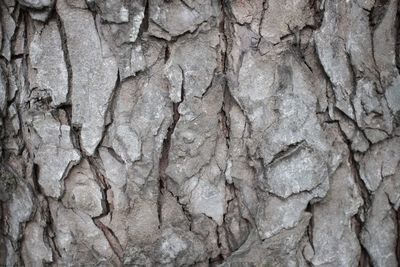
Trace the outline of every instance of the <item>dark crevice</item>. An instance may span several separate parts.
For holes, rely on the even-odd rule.
[[[221,69],[223,77],[222,85],[223,87],[223,99],[221,108],[218,114],[219,124],[221,128],[221,132],[225,141],[227,150],[229,151],[231,138],[230,121],[229,113],[231,106],[233,97],[230,93],[227,77],[228,67],[228,50],[231,40],[228,35],[229,31],[228,10],[227,11],[223,0],[220,3],[221,7],[222,19],[220,23],[219,28],[224,44],[221,50],[221,63],[222,67]],[[235,188],[233,184],[228,184],[225,180],[225,188],[230,188],[234,195],[232,199],[227,199],[226,206],[226,210],[223,216],[223,224],[216,227],[217,245],[220,253],[214,258],[209,258],[209,266],[216,266],[223,263],[226,257],[232,254],[231,248],[225,248],[221,239],[226,238],[229,231],[228,227],[226,225],[226,216],[227,216],[230,203],[237,198]],[[229,246],[229,240],[225,243]],[[261,21],[260,23],[260,32],[261,30]],[[263,7],[266,1],[264,0]],[[229,249],[229,251],[225,250]]]
[[[107,183],[105,178],[103,174],[102,173],[100,163],[99,165],[94,157],[87,157],[88,162],[91,170],[95,177],[98,184],[102,191],[102,204],[103,210],[102,214],[94,218],[102,218],[108,215],[110,211],[110,206],[109,202],[107,198],[107,191],[111,188],[109,184]]]
[[[112,230],[103,224],[98,218],[94,218],[93,220],[95,225],[102,231],[110,246],[113,251],[117,257],[118,261],[118,266],[123,266],[123,256],[124,254],[122,246],[120,244],[118,239]]]
[[[347,139],[347,138],[341,127],[339,123],[337,123],[338,128],[342,137],[342,139],[346,144],[348,149],[349,155],[349,160],[351,168],[352,173],[356,183],[358,185],[364,204],[364,211],[368,210],[371,205],[371,201],[370,197],[369,192],[364,182],[361,178],[359,172],[359,165],[355,158],[355,154],[351,148],[351,140]]]
[[[143,36],[143,33],[147,32],[149,27],[150,20],[149,9],[149,4],[150,0],[145,0],[144,16],[142,20],[142,22],[139,29],[139,33],[138,36]]]
[[[361,239],[361,233],[363,226],[364,223],[359,211],[355,216],[354,215],[351,219],[351,227],[360,243],[360,247],[361,251],[359,260],[358,265],[358,267],[367,267],[372,266],[370,257],[367,251],[364,247],[360,241]]]
[[[57,258],[52,260],[54,261],[58,258],[62,258],[61,253],[57,245],[55,231],[54,226],[54,222],[53,217],[50,210],[49,204],[49,200],[46,196],[45,198],[46,202],[46,206],[44,210],[46,211],[46,212],[44,216],[46,220],[46,224],[45,229],[46,235],[48,238],[52,252],[53,256]]]
[[[261,15],[258,29],[258,33],[260,40],[259,39],[259,43],[262,38],[262,26],[264,19],[266,10],[268,9],[268,4],[267,0],[263,0],[262,5]],[[222,6],[224,6],[223,3],[222,1]]]
[[[24,44],[25,45],[23,54],[22,58],[26,55],[28,50],[26,49],[27,47],[27,21],[28,21],[27,17],[29,17],[29,16],[25,10],[24,11],[20,10],[19,14],[13,14],[13,19],[15,22],[15,28],[13,36],[11,37],[10,44],[11,59],[19,58],[16,56],[15,49],[17,40],[19,32],[21,27],[25,27],[23,32]],[[1,46],[4,47],[4,44]],[[5,38],[4,41],[6,41]]]
[[[170,52],[169,45],[167,44],[165,49],[164,62],[165,63],[169,60],[170,56]]]
[[[351,80],[352,86],[348,101],[351,107],[352,113],[354,117],[356,113],[356,110],[354,106],[354,99],[356,98],[357,88],[357,83],[359,76],[358,78],[357,73],[352,63],[352,61],[351,54],[346,51],[345,50],[345,54],[347,59],[347,67],[351,75]],[[348,92],[344,93],[347,94],[347,93]]]
[[[118,259],[118,265],[122,267],[123,259],[123,250],[121,245],[118,239],[112,230],[101,222],[101,218],[103,218],[109,215],[112,216],[112,206],[108,199],[108,190],[111,190],[111,186],[107,182],[105,176],[102,174],[103,170],[102,166],[98,163],[95,157],[87,157],[91,170],[95,177],[102,191],[102,199],[101,203],[103,208],[103,212],[99,216],[93,217],[93,221],[96,226],[102,231],[109,244],[111,248],[114,252]]]
[[[367,13],[369,17],[370,31],[371,52],[374,65],[373,67],[377,78],[379,83],[378,92],[382,93],[383,88],[381,75],[380,74],[376,60],[375,53],[374,34],[374,32],[376,28],[378,25],[374,24],[374,10],[378,10],[374,7],[371,12]],[[382,0],[376,0],[375,5],[376,6],[378,2],[382,2]],[[390,2],[386,0],[383,0],[388,2]],[[353,97],[352,100],[354,99]]]
[[[355,158],[354,153],[351,148],[351,141],[347,139],[346,135],[344,133],[341,128],[339,123],[337,123],[340,132],[343,140],[346,144],[348,148],[350,165],[354,180],[358,188],[360,193],[363,200],[363,205],[359,208],[358,212],[352,219],[353,230],[355,231],[358,240],[361,240],[361,231],[364,225],[364,219],[361,218],[366,214],[369,209],[371,205],[371,201],[370,197],[369,192],[364,182],[361,178],[359,172],[359,165]],[[370,257],[366,249],[360,243],[361,249],[361,255],[359,261],[359,267],[372,266],[371,263]]]
[[[231,136],[230,129],[230,121],[228,117],[228,113],[230,108],[230,97],[229,90],[225,81],[224,86],[225,84],[224,95],[224,101],[223,101],[221,109],[219,113],[219,119],[222,130],[222,133],[226,141],[226,144],[228,150],[230,146],[230,134]]]
[[[39,165],[35,164],[33,164],[32,171],[32,179],[35,190],[39,193],[37,194],[42,194],[42,190],[40,185],[38,181],[40,170],[40,169]]]
[[[222,254],[220,254],[214,258],[209,258],[209,263],[208,261],[209,266],[214,267],[214,266],[218,266],[224,262],[224,258],[223,258]]]
[[[169,153],[171,146],[172,136],[175,130],[177,124],[180,118],[179,108],[180,104],[184,101],[185,95],[185,80],[184,73],[183,69],[179,66],[182,72],[182,78],[183,76],[181,87],[181,100],[176,103],[172,103],[172,120],[171,124],[168,129],[162,145],[161,152],[161,156],[159,162],[159,191],[157,203],[159,226],[161,229],[162,221],[162,196],[166,193],[168,176],[165,173],[169,163]],[[179,205],[180,204],[179,199],[177,199]]]
[[[104,120],[104,124],[105,126],[102,133],[102,137],[97,146],[95,150],[96,151],[97,151],[99,146],[101,146],[110,126],[113,124],[115,116],[115,112],[116,102],[120,92],[122,84],[119,69],[117,72],[117,77],[116,82],[108,101],[108,105],[105,113]],[[119,159],[119,156],[118,158],[115,159]]]
[[[334,112],[337,112],[340,119],[345,120],[346,120],[362,135],[364,139],[368,142],[369,146],[372,146],[372,142],[367,138],[364,131],[358,125],[356,121],[355,121],[351,118],[339,108],[334,108]],[[344,133],[344,131],[342,131],[347,141],[345,142],[348,142],[350,145],[352,142],[352,140],[348,140],[345,134]]]
[[[85,155],[82,149],[81,148],[80,137],[81,127],[78,125],[71,125],[70,132],[71,141],[75,149],[77,149],[81,154],[83,156]]]
[[[314,12],[315,23],[314,24],[315,29],[319,29],[321,27],[323,20],[324,11],[324,7],[321,7],[321,1],[325,2],[325,0],[310,0],[310,6],[313,8]]]
[[[225,258],[223,254],[223,249],[224,251],[223,245],[221,241],[221,232],[220,230],[222,226],[217,226],[216,229],[217,245],[218,248],[220,253],[215,257],[213,258],[209,258],[209,266],[217,266],[223,263]],[[224,214],[224,223],[225,221],[225,215],[227,214]]]
[[[361,245],[360,244],[361,248],[361,253],[358,267],[368,267],[373,266],[372,263],[371,259],[367,250]]]
[[[70,60],[69,51],[67,43],[67,35],[62,21],[58,13],[54,12],[59,32],[61,40],[61,46],[63,53],[64,61],[67,69],[67,73],[68,77],[67,79],[68,85],[67,83],[68,88],[67,97],[67,104],[72,104],[71,100],[72,90],[73,90],[72,85],[72,80],[73,76],[72,65]]]
[[[386,13],[390,3],[390,0],[376,0],[372,9],[370,12],[370,24],[372,28],[372,31],[376,31],[374,30],[379,26],[383,19]]]
[[[313,242],[313,238],[314,224],[314,218],[313,213],[314,215],[313,208],[314,208],[312,204],[309,202],[306,207],[305,212],[309,212],[312,216],[309,221],[309,223],[307,227],[307,233],[306,233],[310,244],[314,250]]]
[[[24,140],[22,131],[23,127],[21,100],[21,92],[28,92],[29,87],[27,67],[28,48],[27,37],[27,20],[26,12],[20,12],[12,16],[16,27],[10,40],[10,61],[3,57],[0,58],[0,66],[5,83],[3,87],[5,91],[5,106],[0,115],[2,122],[0,129],[0,144],[1,148],[0,161],[0,181],[2,188],[0,189],[1,195],[0,205],[1,209],[0,216],[1,222],[0,227],[1,241],[8,239],[14,251],[16,258],[16,265],[25,265],[21,253],[21,247],[25,237],[24,232],[24,228],[28,222],[30,222],[37,211],[37,207],[35,202],[35,198],[32,199],[33,204],[33,208],[26,220],[11,222],[17,225],[9,225],[8,220],[13,213],[17,214],[20,211],[10,210],[6,203],[13,194],[19,183],[23,183],[32,194],[36,193],[31,188],[25,177],[27,173],[27,167],[30,163],[23,162],[23,164],[15,166],[12,161],[17,157],[22,159],[24,151],[26,147]],[[15,108],[17,117],[19,122],[18,129],[12,128],[12,123],[8,108],[12,106]],[[20,33],[22,33],[23,45],[23,53],[16,56],[15,49],[18,39]],[[19,78],[15,80],[17,89],[12,99],[10,96],[12,75]],[[20,232],[16,240],[8,235],[10,227],[17,227]],[[13,138],[17,148],[7,149],[5,144]],[[3,38],[3,45],[7,40]],[[31,175],[35,176],[34,169]],[[8,247],[5,253],[7,256]],[[1,257],[0,262],[4,262]]]
[[[297,151],[302,147],[303,147],[305,142],[303,139],[302,141],[296,142],[287,146],[283,149],[274,155],[271,161],[266,164],[268,165],[272,165],[278,161],[279,161],[287,157],[288,157]]]
[[[224,90],[222,106],[219,115],[222,128],[222,132],[226,140],[226,144],[228,151],[230,146],[230,138],[231,134],[230,127],[230,119],[228,115],[231,107],[232,96],[230,93],[229,87],[227,79],[228,65],[228,47],[230,39],[228,37],[229,30],[228,27],[227,11],[223,1],[221,1],[222,20],[219,26],[219,30],[223,37],[222,41],[224,42],[224,49],[221,49],[221,58],[223,77],[224,77],[223,84],[223,88]]]
[[[196,10],[187,3],[186,2],[185,0],[180,0],[180,3],[182,3],[182,5],[186,7],[186,8],[192,12]],[[168,1],[170,0],[166,1],[166,2],[170,2]]]

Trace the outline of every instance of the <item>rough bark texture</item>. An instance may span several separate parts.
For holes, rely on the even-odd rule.
[[[400,115],[399,0],[31,0],[0,0],[0,124],[1,128],[0,211],[0,266],[366,266],[397,267],[400,261]]]

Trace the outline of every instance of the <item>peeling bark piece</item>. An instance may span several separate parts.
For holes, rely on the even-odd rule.
[[[318,186],[328,177],[328,172],[327,167],[324,163],[323,159],[316,153],[312,150],[301,145],[290,153],[279,158],[268,167],[265,172],[265,176],[266,180],[265,185],[268,191],[278,196],[285,198],[293,194],[296,194],[303,191],[309,191]]]
[[[224,219],[228,231],[227,235],[229,247],[231,248],[231,251],[236,251],[247,239],[250,233],[251,226],[249,222],[243,217],[247,217],[244,214],[242,215],[244,205],[240,203],[240,198],[236,198],[229,202],[227,212]]]
[[[214,160],[213,153],[219,145],[219,138],[222,135],[218,128],[218,123],[217,114],[221,104],[218,96],[221,96],[220,88],[211,88],[212,91],[207,99],[205,99],[202,106],[199,101],[185,103],[183,107],[196,106],[197,112],[193,114],[182,115],[172,136],[169,163],[165,173],[179,185],[183,184],[185,180],[195,175],[204,167],[208,169],[212,169],[208,175],[210,179],[218,178],[221,171]],[[225,144],[220,144],[222,147]]]
[[[112,230],[123,248],[126,248],[128,238],[127,233],[127,217],[129,216],[131,207],[129,196],[126,191],[128,175],[125,165],[114,157],[107,148],[100,147],[99,152],[105,171],[105,178],[110,187],[107,192],[107,199],[109,203],[109,214],[101,219],[101,222]]]
[[[230,89],[234,98],[238,100],[239,104],[252,123],[251,126],[254,131],[260,131],[270,126],[275,120],[275,114],[271,105],[264,105],[264,103],[271,102],[267,99],[273,95],[275,65],[271,64],[267,64],[265,60],[256,54],[251,52],[247,52],[242,57],[241,67],[237,75],[237,86],[232,86]],[[274,58],[270,58],[271,63],[277,64]],[[267,117],[266,114],[270,114]]]
[[[299,260],[297,256],[297,248],[305,232],[310,219],[310,214],[305,214],[300,221],[299,225],[293,229],[289,229],[271,238],[261,241],[259,239],[255,231],[252,232],[246,242],[236,251],[229,257],[225,261],[221,266],[224,267],[233,266],[245,263],[250,266],[294,266],[298,266]]]
[[[207,181],[201,179],[192,178],[192,182],[194,180],[196,181],[194,187],[190,192],[189,208],[193,214],[204,214],[209,217],[210,217],[219,225],[223,224],[223,219],[225,208],[225,184],[223,180],[220,180],[218,184],[214,185]]]
[[[173,103],[178,103],[182,101],[182,93],[183,75],[183,71],[180,67],[176,65],[172,65],[168,64],[166,67],[165,73],[166,77],[168,80],[170,85],[169,88],[170,93],[169,93],[171,101],[175,102]]]
[[[3,2],[1,4],[0,2],[1,16],[0,18],[2,31],[1,48],[1,55],[5,57],[9,62],[11,58],[11,43],[12,37],[14,34],[16,28],[16,24],[14,20],[10,14],[9,11]]]
[[[324,69],[333,85],[336,103],[336,107],[343,111],[349,118],[356,119],[351,104],[351,96],[354,89],[353,86],[353,78],[349,66],[348,59],[346,53],[344,30],[346,22],[346,2],[344,1],[337,3],[333,0],[327,0],[324,2],[325,10],[322,25],[319,30],[315,32],[315,41],[318,55]]]
[[[248,52],[243,55],[243,59],[238,77],[238,84],[232,85],[232,94],[244,111],[251,123],[252,141],[248,143],[251,155],[257,153],[261,156],[265,167],[272,161],[275,155],[291,146],[304,142],[322,156],[329,150],[315,114],[316,104],[316,98],[310,91],[314,83],[311,73],[289,50],[278,56],[269,56],[259,57],[257,53]]]
[[[144,247],[154,244],[160,235],[159,228],[159,224],[156,203],[140,199],[135,200],[135,207],[133,211],[128,215],[128,219],[125,227],[126,232],[122,232],[121,234],[126,236],[118,236],[118,238],[121,242],[126,248],[137,247],[144,253],[149,249]],[[115,227],[120,224],[120,220],[126,220],[126,216],[113,219]]]
[[[161,214],[162,227],[168,228],[171,227],[176,227],[186,231],[190,229],[189,221],[184,212],[184,208],[172,194],[168,192],[166,192],[162,195]]]
[[[206,253],[205,248],[203,244],[197,237],[197,236],[190,232],[183,232],[178,229],[168,228],[162,235],[159,241],[157,242],[156,247],[154,254],[156,257],[155,261],[165,266],[188,266],[206,259],[205,254]]]
[[[376,64],[379,70],[383,85],[386,87],[391,85],[394,79],[400,79],[398,70],[396,67],[396,51],[396,17],[398,4],[398,0],[388,0],[388,5],[385,13],[381,22],[377,27],[373,34],[374,55],[376,62]]]
[[[13,38],[15,41],[14,40],[13,54],[16,55],[24,55],[26,52],[26,44],[28,41],[26,35],[26,31],[29,29],[26,29],[26,23],[20,23],[14,34]]]
[[[47,21],[51,13],[55,3],[55,0],[18,0],[18,1],[21,5],[22,6],[28,8],[28,11],[31,18],[38,21],[45,22]]]
[[[305,212],[308,203],[312,197],[303,193],[304,194],[299,194],[283,200],[277,197],[272,196],[260,203],[256,217],[256,221],[259,235],[262,240],[272,237],[287,229],[295,228],[304,216],[309,216],[309,212]]]
[[[52,105],[57,106],[67,102],[68,86],[68,76],[67,67],[64,58],[64,52],[62,49],[61,39],[57,24],[54,20],[51,20],[42,28],[37,30],[30,45],[29,51],[30,51],[29,55],[33,72],[30,76],[30,84],[31,88],[38,88],[41,90],[49,91],[49,93],[52,98]]]
[[[353,78],[356,79],[363,77],[374,82],[379,83],[374,59],[372,37],[370,23],[370,14],[368,10],[362,8],[362,1],[352,1],[346,6],[348,17],[347,19],[349,24],[348,30],[343,26],[344,33],[346,34],[346,49],[350,56],[350,61],[355,73]],[[344,18],[339,18],[344,22]]]
[[[141,141],[138,136],[132,128],[127,125],[116,125],[116,130],[112,141],[112,145],[116,153],[127,163],[132,163],[140,159],[141,155]]]
[[[128,7],[124,5],[123,1],[119,0],[102,0],[98,1],[94,0],[89,1],[91,2],[95,2],[98,7],[99,7],[101,16],[103,20],[108,22],[115,23],[125,23],[129,22],[129,11]]]
[[[120,189],[124,187],[126,185],[127,181],[127,174],[125,168],[125,166],[120,162],[109,152],[107,148],[101,147],[99,150],[100,157],[102,161],[105,168],[106,175],[106,179],[112,184],[112,191],[116,188]]]
[[[169,1],[167,2],[163,0],[155,0],[149,7],[149,13],[150,19],[148,32],[157,37],[169,40],[174,36],[177,36],[187,32],[193,32],[202,23],[210,19],[210,17],[215,16],[216,10],[211,0],[203,1],[193,1],[191,6],[184,1],[176,0]]]
[[[392,119],[386,100],[377,93],[374,83],[363,78],[358,81],[357,84],[356,94],[353,102],[358,125],[363,128],[366,136],[372,143],[377,143],[387,138],[393,130]]]
[[[63,179],[68,172],[72,165],[80,160],[80,155],[77,150],[73,147],[70,137],[70,127],[66,125],[62,125],[46,112],[45,114],[37,114],[32,119],[32,130],[35,131],[40,141],[34,145],[33,152],[35,156],[34,161],[39,167],[39,173],[38,182],[42,189],[44,194],[58,199],[63,194],[64,188],[64,183]]]
[[[14,103],[8,107],[8,112],[10,119],[12,127],[14,131],[14,132],[18,132],[20,129],[20,120]]]
[[[9,227],[5,233],[10,237],[10,241],[15,245],[22,236],[22,224],[29,221],[35,209],[34,197],[30,185],[22,181],[15,180],[14,183],[17,183],[14,190],[11,194],[10,200],[5,207],[8,212],[8,214],[5,218]],[[10,176],[8,179],[12,179]]]
[[[40,9],[44,9],[44,8],[52,6],[54,4],[54,0],[18,0],[18,1],[20,4],[29,8]]]
[[[400,76],[397,76],[399,77],[395,80],[393,82],[387,89],[386,87],[385,95],[388,105],[395,117],[398,116],[400,109]],[[399,126],[394,123],[394,127]]]
[[[261,158],[260,166],[253,163],[254,169],[258,171],[258,186],[274,194],[257,194],[263,198],[258,199],[258,209],[255,215],[255,221],[261,239],[269,239],[297,226],[303,217],[310,214],[304,211],[311,200],[324,197],[329,188],[328,174],[328,164],[332,164],[327,157],[330,148],[321,129],[316,113],[317,101],[314,93],[310,90],[317,82],[310,71],[298,57],[288,49],[273,50],[268,55],[262,56],[252,50],[251,42],[246,43],[243,41],[240,54],[240,60],[232,65],[240,67],[232,80],[237,77],[237,82],[231,80],[230,87],[231,93],[247,117],[251,136],[250,141],[245,138],[248,154],[257,159]],[[305,180],[301,185],[296,185],[296,181],[291,180],[284,165],[280,166],[279,158],[296,150],[297,146],[309,147],[311,153],[304,153],[314,160],[308,169],[312,171],[316,168],[321,172],[316,174],[314,180]],[[294,160],[296,172],[302,169],[304,164],[299,164]],[[280,186],[281,179],[288,179],[284,186]],[[278,177],[270,181],[268,175]],[[300,152],[305,150],[297,148]],[[311,188],[309,193],[306,188]],[[282,196],[288,198],[283,200]],[[303,193],[301,188],[305,189]]]
[[[45,8],[47,9],[39,10],[30,10],[29,13],[30,17],[34,20],[38,21],[43,22],[45,23],[49,18],[51,14],[52,10],[52,8]]]
[[[190,226],[191,226],[190,230],[201,240],[205,247],[208,255],[208,257],[214,258],[221,254],[226,255],[223,251],[224,242],[222,237],[221,228],[217,226],[217,224],[211,219],[205,215],[196,216],[192,218]]]
[[[106,139],[106,144],[112,148],[122,160],[129,164],[131,164],[141,159],[147,163],[153,160],[153,149],[161,150],[161,143],[164,137],[156,136],[163,123],[168,123],[164,119],[169,118],[169,109],[167,92],[165,91],[166,85],[162,78],[162,71],[160,66],[156,66],[154,72],[158,72],[149,81],[144,75],[135,80],[128,80],[122,83],[118,97],[116,99],[116,105],[114,111],[114,122],[109,129],[109,133]],[[167,133],[161,131],[162,136]]]
[[[373,33],[374,55],[376,64],[380,74],[380,78],[385,89],[385,94],[389,107],[392,111],[393,114],[397,114],[400,109],[400,92],[399,88],[400,84],[400,77],[398,69],[396,65],[396,19],[398,0],[389,0],[386,12],[383,17],[381,22]]]
[[[26,230],[22,246],[22,255],[24,264],[30,266],[41,266],[45,263],[52,263],[53,259],[52,251],[48,245],[44,240],[45,235],[44,231],[44,227],[39,223],[34,221],[26,225],[25,232]]]
[[[6,239],[5,244],[6,250],[7,252],[5,260],[4,258],[5,266],[15,266],[19,264],[20,263],[20,259],[18,257],[17,251],[15,251],[13,246],[10,240]]]
[[[188,35],[188,37],[179,39],[175,44],[170,47],[170,58],[167,64],[167,69],[176,72],[180,68],[182,69],[183,81],[184,79],[185,94],[188,98],[196,96],[200,98],[206,92],[207,88],[211,85],[215,69],[218,67],[218,52],[217,48],[220,42],[218,32],[214,29],[213,29],[206,33],[195,35]]]
[[[294,34],[294,32],[299,31],[307,25],[313,25],[313,13],[308,2],[306,1],[278,0],[267,1],[264,7],[266,9],[261,22],[261,35],[269,42],[275,44],[279,43],[282,37],[289,34]]]
[[[151,41],[143,35],[139,37],[139,32],[141,28],[147,27],[143,23],[145,8],[145,4],[143,0],[137,1],[131,1],[128,3],[123,3],[120,1],[102,1],[96,1],[97,6],[102,10],[96,18],[96,24],[103,34],[105,39],[116,59],[118,64],[120,79],[123,80],[131,76],[135,76],[139,72],[144,70],[155,63],[151,58],[158,59],[161,49],[164,44],[159,39],[158,42]],[[118,2],[115,6],[112,2]],[[112,23],[108,23],[108,21],[116,21]],[[114,10],[110,13],[110,9]]]
[[[400,138],[392,138],[380,143],[373,146],[363,157],[360,162],[360,175],[369,191],[373,191],[377,190],[382,180],[386,177],[395,174],[398,165],[400,161]]]
[[[398,211],[400,207],[400,168],[397,168],[395,174],[391,176],[386,178],[383,182],[383,189],[387,195],[390,203],[392,206],[394,210]]]
[[[252,22],[260,11],[264,9],[263,5],[263,1],[248,1],[234,0],[227,3],[226,3],[231,9],[232,13],[236,20],[239,24],[248,24]]]
[[[134,76],[137,72],[144,70],[148,65],[147,60],[145,56],[141,45],[139,44],[133,46],[130,51],[130,57],[129,64],[128,62],[122,72],[121,77],[124,79],[130,76]],[[159,51],[151,51],[156,54]]]
[[[73,8],[84,9],[82,10],[88,9],[88,4],[93,0],[64,0],[64,4],[65,2],[69,7]]]
[[[72,71],[72,90],[71,94],[72,110],[72,123],[81,127],[80,137],[82,149],[89,155],[93,154],[102,137],[104,129],[105,115],[107,109],[110,103],[111,96],[117,80],[117,65],[114,57],[105,57],[106,47],[102,46],[93,18],[92,14],[87,10],[69,7],[64,0],[57,1],[57,12],[59,13],[66,35],[68,48]],[[85,42],[81,42],[84,35]]]
[[[101,265],[111,264],[109,263],[117,264],[116,256],[103,233],[94,223],[91,217],[83,212],[78,210],[66,209],[57,203],[52,201],[50,204],[50,209],[54,226],[55,236],[55,242],[61,257],[56,259],[58,265],[72,265],[81,264],[85,265],[89,262],[95,262]]]
[[[0,114],[5,114],[6,104],[7,98],[6,100],[7,94],[7,89],[6,76],[3,70],[4,69],[0,69]]]
[[[208,33],[183,40],[171,48],[171,52],[170,61],[168,65],[169,70],[176,70],[181,69],[182,73],[181,96],[181,102],[178,109],[180,116],[173,133],[171,137],[171,147],[169,153],[169,163],[165,173],[180,186],[188,179],[196,175],[202,168],[211,169],[210,174],[206,174],[209,180],[220,179],[219,174],[221,170],[215,170],[215,163],[212,167],[213,153],[217,150],[219,139],[222,135],[219,128],[218,115],[222,106],[223,89],[221,79],[216,78],[213,82],[213,75],[214,71],[217,66],[217,54],[214,48],[219,41],[215,30]],[[193,52],[195,46],[204,46],[207,41],[207,46],[203,49]],[[170,91],[173,99],[177,100],[175,89]],[[196,63],[203,62],[200,67]],[[177,85],[170,84],[172,87]]]
[[[364,133],[358,128],[356,122],[353,121],[344,116],[342,116],[338,114],[340,129],[342,130],[345,135],[347,139],[351,141],[351,149],[355,151],[361,152],[365,152],[368,150],[369,146],[368,140],[364,137]]]
[[[92,217],[100,216],[103,212],[102,199],[103,199],[102,192],[100,187],[96,181],[93,173],[91,170],[87,160],[82,160],[80,164],[74,167],[68,176],[65,182],[65,193],[62,199],[64,206],[75,210],[79,210],[87,214]]]
[[[382,267],[386,266],[393,267],[398,266],[398,260],[397,262],[396,252],[398,229],[395,211],[392,209],[387,196],[383,189],[379,188],[375,193],[371,208],[361,233],[361,242],[367,251],[372,260],[373,266]]]
[[[313,226],[312,231],[312,243],[314,250],[314,256],[310,259],[314,266],[358,266],[361,252],[361,248],[356,234],[352,228],[352,217],[357,213],[359,208],[363,203],[362,199],[353,175],[349,161],[345,160],[331,177],[330,189],[324,199],[312,207],[313,216],[312,221]]]
[[[114,119],[104,140],[102,145],[109,148],[101,148],[100,153],[106,173],[106,178],[110,185],[110,214],[100,220],[111,229],[119,241],[124,251],[124,265],[145,265],[155,261],[149,254],[150,248],[160,236],[159,206],[157,206],[159,193],[159,168],[158,164],[160,160],[163,141],[171,122],[172,105],[168,98],[168,94],[163,76],[163,65],[158,63],[149,69],[150,76],[140,74],[136,78],[123,81],[118,91],[113,112]],[[113,144],[119,126],[125,126],[135,133],[141,148],[140,152],[132,151],[121,151]],[[126,143],[132,145],[129,131],[118,137]],[[140,153],[140,159],[130,162],[128,153]],[[126,164],[122,157],[127,156]],[[121,146],[126,150],[125,145]]]

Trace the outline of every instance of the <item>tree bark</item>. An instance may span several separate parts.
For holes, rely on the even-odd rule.
[[[400,222],[400,115],[399,0],[228,0],[85,0],[2,0],[0,4],[0,138],[1,142],[0,189],[0,266],[375,266],[396,267],[400,260],[399,226]]]

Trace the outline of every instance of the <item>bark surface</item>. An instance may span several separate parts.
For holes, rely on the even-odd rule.
[[[398,267],[400,260],[400,61],[399,0],[69,0],[0,0],[0,7],[0,266],[320,266],[355,266]]]

